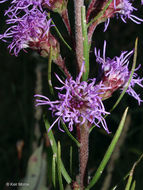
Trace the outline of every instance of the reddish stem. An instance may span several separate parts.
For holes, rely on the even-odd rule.
[[[66,67],[65,63],[61,56],[59,54],[59,56],[56,61],[55,59],[54,61],[63,71],[67,77],[67,78],[71,78],[71,76],[69,72]]]
[[[84,190],[84,187],[87,186],[88,182],[88,175],[87,168],[88,156],[88,152],[89,136],[89,125],[87,120],[83,125],[81,125],[77,126],[77,133],[78,139],[80,143],[79,153],[80,175],[80,190]]]
[[[89,27],[88,32],[88,41],[90,45],[91,43],[93,34],[98,23],[96,22],[95,22]]]
[[[95,9],[94,6],[97,0],[92,0],[88,7],[86,17],[87,23],[88,23],[91,12]]]
[[[68,13],[67,9],[65,9],[61,14],[61,16],[64,22],[68,32],[71,37],[72,33],[71,35],[71,29],[69,20]]]
[[[83,5],[83,0],[74,0],[75,12],[75,29],[76,45],[76,55],[78,67],[78,68],[80,72],[83,62],[83,40],[82,31],[81,16],[81,8]]]

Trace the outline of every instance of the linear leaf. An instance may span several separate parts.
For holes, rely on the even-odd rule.
[[[126,185],[125,190],[130,190],[131,183],[132,181],[133,175],[135,168],[139,162],[143,159],[143,153],[139,158],[133,165],[131,171],[129,173],[129,177]]]
[[[85,71],[82,76],[83,81],[86,81],[88,79],[89,71],[89,52],[88,37],[87,30],[86,17],[86,13],[85,6],[82,6],[81,9],[81,17],[82,27],[83,43],[83,53],[85,64]]]
[[[138,160],[134,163],[132,168],[124,177],[122,181],[127,179],[128,177],[128,175],[129,177],[132,171],[132,174],[135,168],[143,158],[143,154],[142,153]],[[114,186],[111,190],[113,190],[117,188],[121,182],[120,182]],[[134,182],[133,181],[133,183],[134,183]]]
[[[104,14],[106,10],[109,6],[111,4],[112,0],[109,0],[104,7],[103,10],[99,12],[97,16],[90,21],[87,26],[89,27],[92,23],[93,23],[99,18],[102,16],[104,15],[102,14]]]
[[[135,190],[136,185],[136,181],[134,179],[132,186],[131,185],[131,190]]]
[[[128,109],[127,107],[123,115],[118,128],[110,145],[109,146],[109,147],[106,152],[103,159],[100,164],[95,174],[87,187],[86,190],[88,190],[92,187],[93,187],[100,177],[108,161],[109,160],[112,153],[115,147],[115,145],[116,145],[121,134],[122,130],[123,129],[126,117],[127,115]]]
[[[57,155],[57,145],[52,131],[51,129],[48,133],[48,130],[50,126],[50,125],[47,119],[44,119],[45,125],[49,139],[50,139],[51,146],[52,148],[53,154]],[[72,180],[71,179],[64,166],[61,160],[61,171],[63,176],[68,184],[70,184]],[[57,159],[56,160],[57,162]]]
[[[80,146],[80,144],[76,138],[71,134],[67,127],[65,123],[61,120],[62,125],[68,136],[75,142],[78,147]]]
[[[54,188],[56,187],[56,155],[53,154],[52,167],[52,180]]]
[[[57,33],[63,42],[67,47],[71,52],[72,50],[72,49],[69,45],[64,39],[62,35],[56,26],[52,18],[52,21],[51,21]],[[49,16],[49,18],[50,18],[50,17]]]
[[[60,190],[64,190],[62,179],[61,168],[61,148],[60,143],[58,140],[58,144],[57,155],[57,170],[58,174],[59,184]]]

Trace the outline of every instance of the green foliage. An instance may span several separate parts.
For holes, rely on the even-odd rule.
[[[109,160],[114,149],[116,145],[121,134],[122,130],[123,129],[126,117],[127,115],[128,109],[127,107],[123,115],[118,128],[110,145],[109,146],[109,147],[106,152],[103,159],[100,164],[95,174],[87,187],[86,190],[88,190],[95,185],[98,180],[100,177],[106,165]]]
[[[57,145],[53,134],[51,129],[49,132],[48,131],[48,130],[50,126],[49,122],[45,119],[45,125],[47,132],[48,132],[48,136],[50,140],[51,145],[53,153],[53,154],[56,158],[56,162],[57,160],[57,151],[61,151],[57,149]],[[66,170],[61,160],[60,162],[61,162],[59,167],[60,167],[61,172],[68,184],[71,183],[71,179]],[[59,163],[59,159],[58,161]]]
[[[88,37],[87,31],[86,16],[86,12],[85,7],[84,5],[81,9],[81,14],[82,26],[83,42],[83,52],[85,64],[85,71],[82,76],[82,80],[85,81],[88,79],[89,71],[89,52]]]

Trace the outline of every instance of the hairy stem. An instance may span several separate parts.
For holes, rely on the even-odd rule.
[[[77,133],[78,139],[80,142],[79,152],[79,156],[80,172],[80,190],[84,190],[84,187],[87,186],[88,182],[88,174],[87,169],[88,155],[88,151],[89,135],[89,128],[87,120],[83,125],[79,125],[77,128]]]
[[[83,63],[83,42],[82,31],[81,16],[81,8],[83,5],[83,0],[74,0],[75,12],[75,29],[76,45],[76,55],[78,66],[79,71],[80,71]]]

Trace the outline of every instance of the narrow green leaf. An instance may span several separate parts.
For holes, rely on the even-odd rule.
[[[57,167],[58,177],[60,190],[64,190],[62,179],[61,168],[61,148],[60,143],[58,140],[58,144],[57,155]]]
[[[85,64],[85,71],[82,76],[83,81],[86,81],[88,79],[89,71],[89,52],[88,37],[87,30],[86,17],[86,13],[85,6],[82,6],[81,9],[81,17],[82,27],[83,43],[83,53]]]
[[[119,183],[114,186],[111,190],[113,190],[117,188],[121,182],[121,181],[126,180],[129,175],[130,177],[131,171],[133,173],[135,168],[143,158],[143,154],[142,153],[138,160],[134,163],[132,168],[124,177]],[[135,183],[134,181],[133,183]],[[134,186],[133,184],[132,186]]]
[[[57,152],[57,145],[52,131],[51,129],[48,133],[48,131],[50,127],[50,125],[48,121],[46,120],[48,119],[44,119],[45,125],[49,139],[50,139],[50,143],[52,148],[53,154],[55,154],[56,156]]]
[[[54,154],[56,155],[57,153],[57,145],[52,131],[51,129],[48,133],[48,130],[50,126],[49,121],[48,123],[47,119],[44,119],[45,125],[47,132],[48,136],[50,140],[51,145],[53,153]],[[64,166],[61,160],[61,171],[63,176],[68,184],[70,184],[72,180],[71,179]],[[57,162],[57,159],[56,160]]]
[[[130,76],[126,87],[125,87],[123,91],[114,105],[110,111],[111,112],[115,109],[123,97],[126,92],[126,91],[128,88],[131,81],[132,77],[133,76],[136,65],[137,55],[137,51],[138,39],[137,37],[135,43],[135,47],[134,54],[133,63]]]
[[[72,160],[73,154],[72,156],[73,152],[72,146],[70,146],[70,173],[72,177]]]
[[[87,187],[86,190],[88,190],[92,187],[93,187],[100,177],[108,161],[109,160],[112,153],[119,138],[121,134],[122,130],[123,129],[126,117],[127,115],[128,109],[127,107],[123,115],[118,128],[110,145],[109,146],[109,147],[106,152],[103,159],[100,164],[95,174]]]
[[[60,32],[56,26],[53,20],[51,21],[53,25],[53,26],[55,29],[57,33],[63,42],[67,47],[71,52],[72,50],[72,49],[69,45],[64,39]],[[50,17],[49,16],[49,18],[50,18]]]
[[[50,47],[50,51],[48,63],[48,81],[50,92],[53,96],[54,94],[54,92],[52,84],[51,76],[51,72],[52,58],[52,47]]]
[[[57,155],[53,154],[52,167],[52,180],[54,188],[56,187],[56,162],[55,164],[56,160],[56,156]]]
[[[132,186],[131,185],[131,190],[135,190],[136,185],[136,181],[134,179]]]
[[[76,139],[75,137],[74,139],[74,137],[70,132],[67,127],[65,123],[61,120],[62,125],[68,136],[75,142],[78,147],[80,146],[80,144]]]
[[[90,128],[89,133],[90,134],[95,127],[95,125],[94,125]]]
[[[134,163],[132,168],[129,174],[129,177],[126,185],[125,190],[130,190],[131,183],[132,181],[133,175],[135,168],[139,162],[143,159],[143,153],[135,163]]]
[[[126,185],[125,190],[130,190],[130,188],[133,176],[133,173],[130,173],[128,180]]]
[[[112,0],[109,0],[106,4],[102,11],[99,12],[97,16],[90,21],[87,26],[89,27],[92,23],[93,23],[99,18],[102,16],[104,15],[102,14],[104,14],[106,10],[109,6],[111,4]]]

